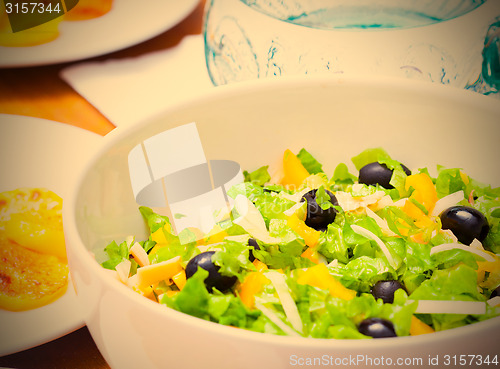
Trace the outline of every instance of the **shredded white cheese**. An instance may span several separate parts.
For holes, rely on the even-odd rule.
[[[461,190],[454,193],[448,195],[438,200],[435,205],[431,215],[435,217],[440,215],[444,210],[459,203],[460,201],[464,200],[464,192]]]
[[[339,264],[338,259],[335,259],[331,261],[327,266],[329,267],[333,267],[335,268],[339,266]]]
[[[475,249],[484,251],[484,248],[481,242],[475,238],[471,243],[469,246]]]
[[[341,191],[336,191],[335,196],[340,206],[344,211],[352,211],[356,210],[360,208],[365,208],[368,206],[376,203],[380,200],[385,197],[385,192],[381,191],[377,191],[374,193],[366,196],[354,197],[349,193]]]
[[[446,244],[442,244],[431,248],[430,255],[436,254],[437,253],[454,249],[460,249],[477,255],[481,257],[487,261],[491,261],[491,262],[495,261],[495,258],[491,255],[484,251],[472,247],[457,243],[448,243]]]
[[[259,211],[253,203],[246,197],[240,194],[235,198],[234,205],[236,210],[240,216],[232,222],[239,225],[252,236],[266,243],[273,244],[279,243],[281,239],[269,235],[264,219]]]
[[[227,236],[223,239],[230,241],[232,241],[239,242],[245,244],[247,243],[251,235],[245,234],[242,235]]]
[[[379,216],[373,211],[369,208],[367,206],[366,210],[366,215],[373,219],[374,219],[377,224],[381,229],[385,235],[390,236],[397,236],[397,234],[392,231],[389,227],[387,221]]]
[[[290,208],[284,211],[283,214],[287,215],[285,216],[290,216],[292,215],[303,206],[306,206],[306,202],[298,202],[295,204]]]
[[[396,270],[397,266],[388,248],[387,247],[380,238],[370,231],[364,228],[357,225],[350,225],[353,230],[353,231],[367,238],[374,240],[380,248],[386,257],[390,265]]]
[[[444,234],[451,239],[453,243],[458,243],[458,238],[454,235],[452,231],[448,229],[440,229],[439,232],[442,232],[440,233]],[[437,234],[435,229],[432,234],[433,237]]]
[[[488,305],[493,306],[491,307],[500,306],[500,296],[495,296],[495,297],[488,300],[487,301]]]
[[[117,265],[116,265],[115,269],[117,272],[119,278],[122,283],[127,284],[127,281],[129,277],[131,265],[132,264],[130,260],[126,259],[124,259],[124,260]]]
[[[134,242],[135,241],[135,237],[133,236],[127,236],[125,240],[128,247],[130,249]]]
[[[129,251],[130,253],[141,267],[150,265],[149,257],[148,256],[146,252],[141,245],[137,242],[135,242]]]
[[[258,302],[255,302],[255,305],[257,309],[258,309],[268,318],[285,333],[291,336],[300,336],[299,334],[286,324],[271,310],[266,307],[262,304]]]
[[[289,194],[285,192],[284,191],[279,193],[280,198],[281,197],[289,200],[296,203],[300,202],[301,198],[307,193],[312,190],[310,189],[312,188],[307,187],[303,189],[302,190],[292,194]]]
[[[296,305],[290,293],[289,288],[286,282],[285,278],[283,274],[275,271],[268,271],[265,275],[272,283],[277,293],[279,299],[283,307],[285,314],[295,330],[302,333],[303,329],[303,324],[301,319]]]

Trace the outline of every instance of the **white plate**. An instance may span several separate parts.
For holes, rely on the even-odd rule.
[[[45,187],[55,192],[64,199],[70,193],[72,184],[86,158],[101,142],[101,136],[70,125],[36,118],[0,114],[0,192],[23,187]],[[71,282],[65,295],[51,304],[37,309],[21,312],[0,311],[0,356],[27,349],[52,340],[84,326],[83,320],[78,311],[75,292]]]
[[[64,21],[59,25],[60,34],[58,38],[51,42],[45,44],[29,47],[0,47],[0,67],[19,67],[52,64],[78,60],[108,53],[139,43],[155,36],[173,27],[187,16],[198,4],[200,0],[150,0],[146,1],[126,0],[114,0],[112,10],[99,18],[82,21]]]

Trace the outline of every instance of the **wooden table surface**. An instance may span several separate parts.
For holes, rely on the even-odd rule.
[[[113,124],[88,102],[59,77],[59,72],[67,66],[82,62],[78,62],[36,67],[12,69],[0,69],[0,113],[21,115],[47,119],[79,127],[103,135],[107,134],[114,128]],[[84,327],[65,336],[53,341],[31,349],[6,356],[0,357],[0,367],[6,367],[22,369],[27,368],[74,369],[85,368],[100,369],[109,367],[98,350],[87,328]],[[109,54],[89,59],[94,61],[125,58],[147,54],[155,51],[167,49],[176,45],[187,35],[201,33],[202,27],[203,12],[205,1],[201,0],[199,4],[191,14],[175,27],[143,43]]]

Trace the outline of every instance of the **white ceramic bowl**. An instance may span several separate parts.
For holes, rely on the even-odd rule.
[[[459,166],[476,179],[498,186],[500,182],[497,160],[500,156],[500,103],[482,95],[434,84],[382,79],[306,78],[302,77],[244,83],[214,88],[211,92],[168,109],[154,119],[115,130],[105,137],[103,146],[91,159],[67,202],[64,221],[70,267],[85,321],[100,351],[112,368],[274,368],[310,366],[314,362],[325,367],[364,367],[415,363],[419,367],[442,367],[462,359],[461,355],[499,355],[500,318],[460,328],[428,335],[377,340],[322,340],[268,335],[236,329],[209,322],[171,310],[138,295],[111,277],[92,257],[90,251],[104,247],[109,241],[122,239],[131,234],[146,238],[147,231],[132,194],[127,163],[128,151],[144,139],[169,128],[196,121],[208,159],[230,159],[239,162],[243,168],[251,170],[280,158],[286,148],[296,151],[304,146],[325,164],[324,169],[329,174],[338,162],[349,162],[350,157],[369,147],[381,146],[411,168],[440,164],[451,167]]]

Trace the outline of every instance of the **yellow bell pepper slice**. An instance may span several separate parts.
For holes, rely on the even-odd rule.
[[[319,259],[317,255],[317,251],[316,248],[310,247],[308,247],[301,255],[301,257],[308,259],[314,263],[317,264],[319,263]]]
[[[158,229],[154,232],[151,235],[151,239],[158,244],[163,244],[164,246],[168,242],[165,236],[164,232],[166,232],[170,233],[171,229],[170,230],[170,225],[167,223],[162,227]]]
[[[307,284],[321,289],[328,290],[331,296],[347,300],[353,299],[356,295],[356,291],[346,288],[336,279],[330,274],[325,264],[321,263],[309,268],[301,273],[297,280],[298,283],[303,285]]]
[[[182,270],[176,274],[173,277],[172,275],[172,279],[176,286],[181,290],[183,289],[186,283],[186,279],[187,281],[185,270]]]
[[[163,280],[167,280],[171,278],[183,270],[183,269],[180,263],[180,257],[178,256],[169,260],[163,261],[159,263],[146,266],[138,268],[135,276],[137,276],[137,285],[139,289],[143,289],[154,284],[159,282]]]
[[[284,152],[283,163],[283,169],[284,175],[281,181],[281,184],[290,188],[294,188],[295,189],[299,188],[305,179],[310,176],[310,174],[301,163],[300,159],[288,149]]]
[[[410,329],[410,335],[414,336],[417,335],[426,334],[435,332],[433,328],[428,325],[413,315],[412,317]]]
[[[494,254],[487,251],[485,251],[494,257],[496,259],[493,261],[477,261],[478,267],[478,282],[481,287],[488,289],[494,288],[500,284],[500,258]]]
[[[222,242],[227,235],[228,237],[228,233],[222,229],[219,225],[215,225],[214,227],[209,233],[203,240],[202,244],[207,245]]]
[[[412,186],[415,189],[403,207],[403,211],[415,220],[418,227],[421,228],[431,225],[432,221],[428,215],[431,213],[438,199],[436,189],[430,177],[424,173],[418,173],[420,174],[411,175],[406,178],[405,187],[408,191]],[[425,210],[425,212],[419,207],[412,200],[422,205]]]
[[[257,259],[256,258],[253,262],[253,264],[255,267],[257,271],[261,272],[265,270],[268,270],[268,266],[263,262]]]
[[[264,286],[270,282],[268,278],[266,278],[262,272],[251,272],[246,276],[245,280],[241,283],[239,291],[239,296],[243,303],[249,308],[253,308],[255,303],[255,295],[261,292]]]
[[[304,221],[300,219],[295,215],[290,215],[292,216],[287,217],[287,225],[295,232],[304,239],[306,245],[310,247],[314,247],[318,244],[321,232],[314,229],[306,225]]]

